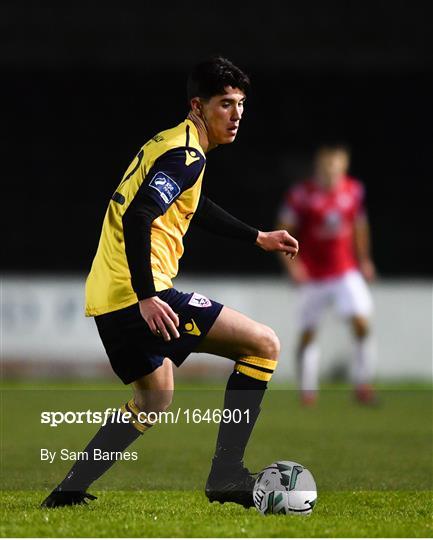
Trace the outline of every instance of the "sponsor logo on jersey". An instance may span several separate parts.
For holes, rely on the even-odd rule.
[[[179,194],[181,190],[177,183],[173,179],[163,172],[162,171],[156,173],[149,184],[149,186],[155,189],[159,194],[163,201],[167,204],[171,203]]]
[[[197,151],[193,150],[186,150],[185,163],[186,166],[189,166],[196,161],[200,159],[200,155]]]
[[[198,293],[193,293],[192,297],[191,298],[188,303],[190,305],[201,308],[206,308],[211,306],[212,304],[210,300],[206,297]]]
[[[186,323],[184,327],[185,331],[185,333],[195,336],[200,336],[201,334],[201,332],[197,326],[197,325],[193,319],[191,319],[191,322]]]
[[[324,215],[324,224],[328,231],[337,231],[341,226],[342,222],[342,218],[341,213],[336,210],[331,210]]]

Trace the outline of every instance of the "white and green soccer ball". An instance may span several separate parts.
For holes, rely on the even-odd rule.
[[[255,506],[261,514],[285,514],[308,515],[312,512],[317,500],[317,489],[315,481],[310,471],[301,464],[291,461],[278,461],[273,463],[261,471],[258,476],[253,491],[253,497]]]

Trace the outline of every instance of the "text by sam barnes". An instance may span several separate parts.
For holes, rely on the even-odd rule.
[[[45,448],[41,448],[40,455],[40,459],[49,463],[53,463],[56,459],[63,461],[79,461],[77,460],[86,461],[90,460],[101,461],[119,460],[130,461],[136,461],[138,458],[138,453],[135,451],[116,452],[102,451],[101,449],[95,448],[91,453],[87,451],[72,451],[63,447],[60,451],[51,451]]]

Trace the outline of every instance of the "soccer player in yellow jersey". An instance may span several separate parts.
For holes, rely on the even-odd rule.
[[[115,457],[152,426],[145,414],[162,412],[169,407],[174,389],[172,365],[180,366],[191,352],[207,352],[234,360],[234,370],[227,383],[223,409],[249,411],[239,422],[220,423],[215,452],[205,490],[209,501],[233,502],[253,507],[252,491],[255,478],[243,464],[243,455],[257,417],[266,387],[277,365],[280,342],[272,329],[196,292],[184,293],[173,288],[172,280],[177,274],[179,260],[183,252],[183,238],[192,222],[217,234],[248,242],[266,251],[280,251],[293,258],[298,250],[298,242],[285,230],[263,232],[246,225],[220,208],[201,193],[206,153],[219,145],[232,143],[237,135],[250,83],[248,76],[225,58],[215,57],[197,65],[189,76],[187,87],[190,110],[186,119],[175,127],[158,133],[140,149],[111,198],[104,220],[99,245],[86,284],[86,315],[93,316],[112,367],[123,383],[132,385],[133,397],[122,408],[130,421],[108,423],[101,428],[85,449],[90,459],[77,461],[64,479],[41,504],[46,507],[80,504],[95,498],[86,492],[87,488],[115,463]],[[95,449],[115,456],[109,460],[92,459]]]

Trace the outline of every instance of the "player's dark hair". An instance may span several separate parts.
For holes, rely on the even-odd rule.
[[[323,153],[328,153],[341,152],[346,153],[350,159],[351,154],[351,150],[350,146],[346,143],[338,141],[329,142],[323,143],[319,145],[316,151],[316,156]]]
[[[230,86],[234,88],[238,88],[247,95],[250,87],[250,79],[243,71],[227,59],[220,56],[215,56],[196,65],[191,72],[188,78],[187,85],[187,92],[188,102],[195,97],[200,97],[205,99],[209,99],[214,96],[225,94],[225,87]]]

